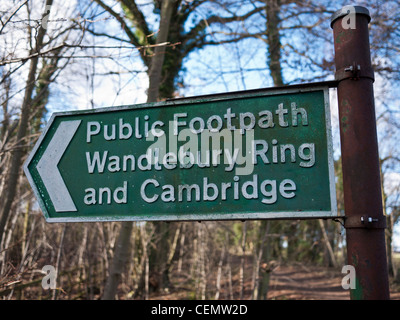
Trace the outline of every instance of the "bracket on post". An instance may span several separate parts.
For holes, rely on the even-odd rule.
[[[367,215],[356,215],[358,216],[353,216],[345,217],[344,222],[344,226],[346,229],[349,228],[358,228],[377,229],[384,229],[388,226],[386,226],[386,221],[385,216],[383,216],[379,218],[373,218]]]
[[[353,64],[349,66],[340,69],[335,72],[335,80],[340,81],[346,79],[358,80],[361,78],[368,78],[374,81],[374,72],[372,68],[363,67],[359,64],[355,62],[353,62]]]

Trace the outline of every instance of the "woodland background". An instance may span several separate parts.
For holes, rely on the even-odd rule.
[[[22,169],[22,165],[39,136],[52,112],[142,103],[178,97],[243,90],[333,79],[333,38],[330,22],[331,15],[347,3],[343,1],[231,0],[151,0],[15,1],[0,1],[0,299],[147,299],[157,297],[193,299],[267,299],[271,275],[279,266],[300,264],[306,270],[311,266],[340,271],[345,262],[345,231],[340,222],[331,220],[252,221],[164,223],[137,223],[127,222],[46,224]],[[386,238],[390,279],[392,284],[398,283],[400,262],[395,253],[395,228],[400,216],[400,150],[398,143],[400,136],[400,3],[396,1],[368,1],[356,1],[371,12],[370,37],[375,79],[376,111],[383,192],[382,199],[387,220]],[[335,92],[332,88],[331,99],[338,209],[344,211]],[[54,266],[57,273],[57,290],[43,290],[41,284],[44,274],[41,270],[46,265]]]

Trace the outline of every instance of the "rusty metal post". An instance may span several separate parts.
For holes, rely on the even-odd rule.
[[[336,70],[335,77],[338,82],[337,92],[338,96],[344,196],[347,251],[348,264],[355,267],[356,277],[356,288],[350,290],[350,299],[389,299],[389,292],[387,262],[385,242],[385,218],[383,214],[382,204],[378,149],[373,87],[374,75],[371,63],[368,25],[371,18],[367,9],[359,6],[346,6],[334,14],[331,19],[331,25],[334,36],[335,60]]]

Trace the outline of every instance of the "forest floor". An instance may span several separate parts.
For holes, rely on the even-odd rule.
[[[350,300],[349,291],[342,288],[341,284],[342,280],[345,275],[341,273],[341,268],[330,268],[295,262],[293,263],[277,264],[271,273],[267,298],[269,300]],[[193,279],[173,273],[171,278],[173,286],[169,293],[158,295],[151,295],[149,299],[170,300],[175,300],[198,299],[193,291]],[[219,299],[239,299],[239,279],[238,264],[232,263],[232,274],[231,287],[229,284],[229,280],[225,278],[221,281],[221,289]],[[251,270],[252,266],[249,258],[246,262],[246,268],[244,280],[244,288],[243,299],[247,300],[251,299],[251,291],[252,285]],[[400,284],[391,281],[390,287],[391,293],[390,300],[400,300]],[[207,295],[206,299],[214,299],[215,295],[215,280],[208,281]]]
[[[335,268],[330,268],[302,262],[286,262],[280,263],[276,261],[270,263],[271,269],[267,300],[350,300],[349,291],[342,288],[342,280],[345,275],[341,273],[341,267]],[[240,274],[241,256],[231,255],[229,265],[224,264],[221,272],[219,296],[216,296],[217,290],[217,266],[213,267],[214,272],[207,270],[203,273],[203,277],[192,270],[189,265],[182,266],[182,272],[178,272],[176,264],[172,269],[170,275],[170,285],[167,293],[150,293],[149,300],[200,300],[204,298],[210,300],[240,300]],[[100,287],[93,287],[93,296],[87,296],[87,292],[82,289],[82,283],[73,281],[74,277],[72,273],[68,273],[68,276],[63,276],[64,281],[60,283],[60,287],[57,294],[58,300],[71,299],[97,300],[101,298],[102,291]],[[24,288],[23,292],[16,290],[12,295],[12,299],[34,300],[39,299],[51,299],[53,292],[41,289],[43,275],[39,274],[34,277],[27,274],[28,278],[20,279],[19,285]],[[244,267],[243,288],[243,300],[252,300],[252,284],[253,256],[246,256]],[[400,300],[400,283],[390,279],[390,299],[395,300]],[[121,283],[119,287],[120,299],[131,299],[128,294],[129,290]],[[10,288],[6,286],[0,287],[0,298],[5,297],[9,299]],[[206,292],[201,292],[201,283],[206,275]],[[400,266],[400,258],[396,263]]]
[[[313,300],[349,300],[349,290],[344,290],[341,285],[342,279],[345,275],[339,270],[328,268],[300,265],[282,266],[274,270],[271,277],[270,287],[267,299]],[[391,299],[396,300],[400,300],[400,286],[396,286],[392,285]]]

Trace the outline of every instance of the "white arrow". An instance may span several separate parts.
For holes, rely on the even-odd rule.
[[[77,130],[82,120],[76,120],[74,121],[69,121],[61,122],[48,146],[37,165],[37,169],[47,190],[56,212],[66,212],[77,211],[76,207],[65,184],[58,168],[58,164]]]

